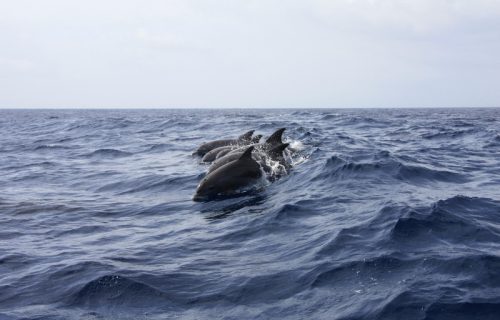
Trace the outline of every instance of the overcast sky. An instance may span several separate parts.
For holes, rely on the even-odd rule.
[[[500,106],[500,0],[261,0],[178,0],[84,0],[0,0],[0,107],[433,107]]]

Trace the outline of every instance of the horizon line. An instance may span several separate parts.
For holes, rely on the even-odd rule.
[[[315,109],[322,110],[342,109],[340,110],[349,109],[487,109],[500,108],[500,106],[455,106],[451,107],[447,106],[425,106],[419,107],[411,106],[393,107],[395,106],[357,107],[257,107],[190,107],[122,107],[118,106],[94,107],[45,107],[47,106],[39,107],[6,107],[0,106],[0,110],[249,110],[255,110],[259,109],[264,110],[276,110],[305,109]]]

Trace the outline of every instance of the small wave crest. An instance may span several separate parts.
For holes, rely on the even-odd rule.
[[[86,157],[91,158],[104,158],[102,159],[111,158],[118,158],[127,157],[133,155],[132,153],[115,149],[99,149],[85,155]]]

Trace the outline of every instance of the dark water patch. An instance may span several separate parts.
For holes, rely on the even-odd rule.
[[[306,218],[311,215],[315,213],[315,208],[311,206],[312,201],[304,201],[294,204],[286,204],[281,207],[276,213],[275,218],[279,220],[283,219],[294,218]]]
[[[38,146],[37,146],[32,150],[37,151],[51,151],[64,150],[73,149],[74,147],[59,145],[40,145]]]
[[[111,229],[110,227],[101,225],[84,225],[82,226],[77,226],[63,230],[58,230],[56,233],[58,237],[65,236],[74,236],[91,234],[95,234],[106,231],[110,231]]]
[[[350,117],[340,120],[339,123],[340,126],[355,126],[359,128],[386,128],[392,123],[381,118],[376,118],[360,116],[352,116],[354,117]]]
[[[2,273],[13,272],[22,268],[29,267],[38,260],[34,257],[26,254],[15,253],[13,254],[9,254],[0,256],[0,270],[2,270]],[[13,238],[15,237],[10,237]]]
[[[475,125],[472,121],[460,120],[454,120],[456,121],[452,121],[450,124],[456,127],[475,127]]]
[[[492,320],[497,319],[500,312],[500,303],[469,302],[453,303],[443,303],[437,302],[430,305],[426,311],[427,317],[430,319],[465,319],[469,318],[471,319],[475,318],[479,319]]]
[[[500,135],[497,135],[483,146],[485,147],[483,148],[487,149],[496,148],[500,147]]]
[[[41,213],[60,212],[71,212],[81,209],[75,206],[71,206],[64,204],[54,204],[34,202],[21,202],[17,203],[10,203],[1,205],[2,210],[5,214],[20,215],[29,215]]]
[[[1,168],[3,170],[9,171],[12,170],[29,169],[39,167],[43,169],[47,169],[56,168],[61,164],[59,164],[55,162],[48,161],[44,161],[42,162],[37,162],[25,164],[13,165]]]
[[[120,173],[119,171],[111,170],[107,170],[105,171],[96,173],[92,173],[84,176],[84,179],[90,179],[105,178],[116,175],[120,175]]]
[[[295,111],[291,112],[291,115],[294,116],[306,116],[311,115],[311,112],[305,111]]]
[[[328,115],[324,115],[321,119],[322,120],[328,120],[337,119],[338,117],[338,115],[334,114],[326,114]]]
[[[227,197],[223,201],[219,202],[206,203],[200,204],[201,208],[200,212],[206,215],[206,219],[215,221],[219,219],[226,218],[230,217],[231,215],[236,214],[242,209],[257,207],[265,202],[267,196],[257,193],[250,193],[243,197],[239,196],[232,199]],[[263,210],[255,208],[256,209],[250,209],[248,213],[255,214],[261,214]]]

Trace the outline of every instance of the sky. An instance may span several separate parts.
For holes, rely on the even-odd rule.
[[[500,0],[261,0],[84,0],[0,0],[0,108],[113,108],[117,107],[130,108],[277,108],[424,107],[500,107]]]

